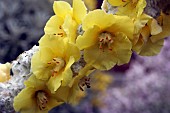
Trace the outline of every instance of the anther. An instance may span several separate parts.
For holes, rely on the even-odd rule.
[[[53,58],[52,61],[48,62],[48,64],[52,64],[48,66],[51,66],[52,70],[51,71],[52,76],[53,76],[57,73],[62,69],[65,67],[65,63],[64,59],[63,59],[59,57],[55,58]]]
[[[37,104],[40,110],[44,110],[46,108],[48,100],[47,97],[46,93],[43,91],[37,91],[36,94]]]
[[[79,90],[84,91],[84,89],[80,86],[78,87],[81,89]]]
[[[102,49],[102,46],[100,46],[99,49]]]
[[[59,25],[59,29],[62,29],[61,25],[60,27]]]
[[[80,89],[80,90],[84,91],[83,87],[86,85],[87,89],[88,88],[92,87],[90,85],[90,78],[88,77],[82,77],[84,78],[80,79],[80,81],[78,85]]]
[[[63,33],[58,33],[58,36],[59,34],[62,38],[64,35]]]
[[[104,53],[104,50],[106,47],[110,50],[112,50],[111,47],[110,47],[113,42],[113,41],[112,37],[113,38],[112,34],[105,32],[103,34],[102,32],[98,38],[99,38],[99,49],[102,49]]]
[[[46,63],[49,64],[51,64],[51,62]]]
[[[109,48],[110,51],[112,51],[112,48]]]
[[[56,76],[54,75],[58,73],[57,71],[53,71],[52,73],[52,77]]]
[[[105,39],[101,39],[100,42],[101,42]]]

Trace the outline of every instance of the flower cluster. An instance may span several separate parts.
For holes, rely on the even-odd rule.
[[[144,56],[152,56],[158,54],[163,46],[164,38],[170,35],[169,29],[170,31],[169,23],[170,23],[168,18],[170,18],[170,16],[163,13],[164,12],[159,12],[161,13],[159,17],[156,18],[156,19],[144,13],[144,8],[145,8],[147,4],[145,0],[108,0],[108,2],[114,6],[117,6],[117,10],[119,10],[115,13],[118,15],[126,15],[130,17],[133,21],[134,25],[134,30],[133,34],[134,38],[132,41],[132,50],[136,52],[138,54]]]
[[[77,92],[81,90],[84,91],[84,86],[90,89],[90,79],[88,75],[92,73],[95,70],[108,70],[112,68],[116,65],[122,65],[129,62],[133,51],[140,55],[150,56],[158,53],[163,45],[164,38],[169,35],[169,15],[161,14],[159,18],[155,19],[143,12],[146,5],[146,0],[111,0],[108,2],[117,7],[118,11],[113,15],[99,9],[87,12],[87,8],[82,0],[73,0],[72,8],[67,2],[61,1],[55,1],[53,5],[54,14],[46,24],[44,31],[45,33],[39,41],[39,51],[34,54],[31,61],[31,68],[32,72],[31,75],[25,83],[25,88],[14,98],[14,107],[17,112],[26,113],[33,113],[48,112],[52,108],[66,102],[67,103],[73,104],[77,102]]]

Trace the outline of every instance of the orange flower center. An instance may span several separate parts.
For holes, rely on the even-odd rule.
[[[108,47],[107,48],[111,51],[112,51],[111,45],[113,42],[113,38],[112,34],[105,32],[103,33],[101,33],[98,38],[99,38],[99,49],[102,49],[104,52],[104,48]]]
[[[48,65],[51,65],[53,67],[52,72],[52,76],[54,76],[56,74],[65,67],[65,62],[62,58],[58,57],[57,58],[53,58],[53,60],[49,62],[48,61]]]
[[[37,90],[36,95],[37,104],[40,110],[45,110],[47,106],[48,101],[47,94],[43,91],[38,91]]]
[[[54,34],[54,35],[62,37],[64,37],[66,34],[62,28],[62,26],[59,26],[59,30],[61,31],[56,34]]]

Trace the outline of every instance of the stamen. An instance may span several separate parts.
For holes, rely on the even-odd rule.
[[[47,106],[48,100],[46,93],[44,91],[40,90],[41,91],[37,91],[36,94],[37,104],[40,110],[45,110]]]
[[[79,90],[84,91],[84,89],[80,86],[78,87],[81,89]]]
[[[58,73],[57,71],[53,71],[52,73],[52,77],[56,76],[54,75]]]
[[[104,53],[104,49],[106,48],[107,45],[108,49],[108,50],[112,51],[111,45],[113,42],[113,38],[112,40],[113,37],[110,33],[104,32],[103,33],[102,32],[98,38],[99,38],[99,49],[102,49]]]
[[[62,38],[64,35],[64,33],[58,33],[58,36],[59,34]]]
[[[62,58],[58,57],[57,58],[53,58],[52,61],[51,61],[46,64],[50,64],[50,65],[52,68],[51,73],[52,71],[52,76],[53,76],[57,73],[63,68],[64,68],[65,64],[65,62]]]
[[[58,64],[61,62],[56,62]]]
[[[112,48],[109,48],[110,51],[112,51]]]
[[[88,88],[92,87],[90,85],[90,77],[82,77],[84,78],[80,79],[80,81],[78,85],[80,89],[80,90],[84,91],[83,87],[86,85],[87,89]]]
[[[105,39],[101,39],[100,42],[101,42]]]
[[[51,64],[51,62],[46,63],[49,64]]]
[[[61,25],[60,27],[59,25],[59,29],[62,29]]]

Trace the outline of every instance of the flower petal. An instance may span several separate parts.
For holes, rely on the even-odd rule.
[[[148,26],[146,26],[142,28],[141,33],[142,39],[145,41],[143,42],[147,42],[149,37],[150,37],[150,30]]]
[[[61,82],[63,79],[62,73],[60,73],[62,72],[58,73],[55,75],[50,77],[49,82],[48,80],[47,85],[48,89],[52,92],[50,93],[55,93],[56,90],[61,86]]]
[[[55,53],[49,48],[47,47],[42,46],[44,47],[40,47],[39,54],[40,52],[40,54],[39,58],[45,63],[47,63],[52,60],[52,59],[56,57]],[[37,58],[37,60],[38,60],[38,59]]]
[[[47,106],[48,110],[50,110],[55,107],[60,105],[64,103],[62,102],[58,102],[54,96],[54,98],[52,97],[48,99],[48,103]]]
[[[134,24],[135,25],[134,34],[140,33],[140,30],[146,25],[148,21],[152,19],[152,17],[148,15],[144,14],[141,15],[141,16],[135,19]]]
[[[151,34],[152,35],[156,35],[162,32],[162,27],[158,24],[156,19],[152,19],[148,24],[150,28],[151,32],[150,30]]]
[[[59,97],[60,100],[64,102],[68,102],[68,98],[71,88],[67,86],[61,86],[61,88],[60,86],[56,92],[55,91],[55,96]]]
[[[68,43],[67,41],[67,44],[65,46],[66,50],[65,48],[65,60],[68,61],[70,60],[70,56],[74,57],[75,61],[78,61],[80,58],[80,51],[76,45],[74,44]]]
[[[115,19],[113,15],[112,14],[108,14],[102,10],[95,10],[90,12],[85,16],[85,17],[82,23],[83,30],[85,30],[85,31],[95,25],[102,29],[108,28],[107,27],[112,25],[115,21]]]
[[[78,90],[78,84],[75,85],[71,87],[65,86],[66,87],[61,87],[57,90],[56,94],[59,98],[60,97],[61,100],[67,103],[72,104],[77,103],[77,98],[76,98]]]
[[[27,88],[23,89],[14,99],[14,103],[13,104],[15,111],[23,113],[37,113],[36,110],[37,112],[37,107],[36,102],[33,98],[35,90],[34,88]]]
[[[164,39],[166,37],[170,36],[170,15],[168,15],[162,14],[160,18],[162,18],[161,21],[162,21],[161,23],[159,19],[158,22],[160,22],[162,26],[162,32],[158,34],[151,37],[151,41],[154,42],[159,41],[157,40]]]
[[[127,2],[131,1],[129,0],[108,0],[109,3],[113,6],[119,6],[127,4]]]
[[[134,26],[133,22],[129,17],[125,16],[121,16],[113,15],[113,18],[110,18],[114,20],[111,20],[115,22],[110,26],[107,27],[109,28],[104,29],[107,31],[113,34],[118,33],[116,32],[121,32],[125,34],[130,40],[133,40],[133,36]]]
[[[136,12],[137,13],[135,9],[131,3],[127,3],[126,5],[125,3],[125,7],[123,6],[121,6],[117,8],[119,10],[115,13],[118,15],[123,16],[127,16],[131,18],[135,18],[137,16]]]
[[[53,8],[54,11],[57,16],[61,16],[62,18],[66,18],[64,17],[68,14],[71,14],[72,16],[72,9],[69,3],[68,3],[64,1],[54,1]]]
[[[78,24],[72,19],[71,15],[67,15],[62,26],[67,35],[68,39],[69,37],[70,42],[75,43],[76,38],[77,34],[77,32]]]
[[[147,42],[142,48],[141,53],[140,51],[139,55],[144,56],[152,56],[156,55],[160,52],[162,47],[163,47],[164,41],[164,39],[158,40],[158,41],[153,43],[150,39],[147,41]]]
[[[83,35],[83,36],[80,35],[77,37],[76,44],[79,48],[81,50],[95,44],[98,40],[98,36],[100,33],[100,28],[97,26],[93,26],[93,27],[88,29]]]
[[[144,41],[141,35],[140,35],[138,40],[134,46],[133,44],[132,50],[136,52],[138,55],[140,53],[141,49],[144,44]]]
[[[73,0],[73,16],[78,24],[81,24],[83,19],[87,13],[87,9],[83,1],[81,0]]]
[[[60,17],[56,15],[55,15],[51,17],[46,24],[45,29],[44,27],[45,34],[53,34],[51,35],[57,34],[63,32],[63,31],[64,30],[60,29],[60,25],[61,27],[64,22],[63,18]]]
[[[129,62],[129,61],[131,57],[132,51],[131,52],[132,46],[132,45],[130,41],[125,34],[121,33],[117,33],[116,35],[115,33],[115,38],[112,49],[114,49],[112,50],[116,52],[115,53],[118,59],[117,65],[121,65]]]
[[[31,87],[35,89],[36,90],[40,90],[45,89],[46,83],[46,81],[38,79],[37,79],[35,75],[31,75],[28,79],[28,80],[25,81],[24,84],[26,87]]]
[[[136,6],[137,16],[138,17],[143,13],[144,9],[145,8],[147,3],[146,4],[146,0],[138,0],[138,2]]]
[[[44,46],[45,47],[46,47],[50,48],[57,57],[62,57],[64,53],[64,45],[65,47],[64,43],[65,45],[63,38],[54,36],[52,35],[45,35],[39,40],[39,44],[40,48]]]
[[[134,24],[135,28],[134,26],[134,38],[132,42],[134,46],[137,46],[138,44],[137,45],[138,41],[139,39],[141,43],[141,39],[138,38],[140,38],[140,34],[142,29],[148,22],[148,21],[152,19],[152,17],[148,15],[144,14],[141,15],[141,16],[135,19]],[[132,47],[135,48],[137,47]]]
[[[40,58],[41,55],[40,52],[38,52],[34,54],[31,61],[31,68],[33,72],[34,75],[35,73],[35,76],[39,79],[43,80],[47,80],[51,75],[50,69],[48,67],[47,62],[43,62],[45,61],[41,60],[41,56]]]
[[[67,85],[71,82],[73,75],[71,68],[71,66],[75,61],[74,57],[70,57],[70,58],[65,68],[65,69],[62,74],[63,77],[62,86],[66,86]]]
[[[92,64],[92,66],[93,66],[97,69],[103,70],[107,70],[111,69],[115,64],[116,66],[116,64],[118,60],[117,56],[116,58],[113,52],[109,52],[108,50],[108,52],[104,52],[101,50],[99,48],[97,44],[96,44],[90,47],[85,49],[84,52],[84,58],[87,63]]]

